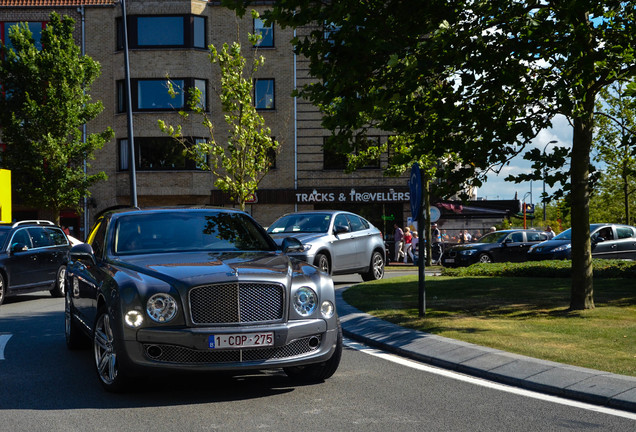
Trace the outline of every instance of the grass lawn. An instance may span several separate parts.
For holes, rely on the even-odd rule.
[[[568,311],[570,296],[570,280],[557,278],[491,277],[427,277],[425,282],[426,298],[426,318],[418,317],[418,276],[405,276],[356,285],[344,292],[343,297],[351,305],[380,318],[407,327],[451,338],[533,357],[625,375],[636,376],[636,282],[632,279],[595,279],[594,284],[595,310]]]

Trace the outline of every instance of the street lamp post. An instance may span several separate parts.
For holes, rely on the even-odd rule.
[[[544,157],[544,161],[543,182],[543,192],[542,196],[543,212],[543,221],[545,222],[547,218],[546,217],[546,185],[547,167],[547,163],[545,160],[547,146],[551,144],[555,144],[558,142],[555,140],[551,140],[545,145],[542,153]]]
[[[135,156],[133,127],[132,106],[131,95],[128,39],[126,5],[125,0],[120,0],[122,11],[123,39],[124,49],[125,73],[125,88],[126,94],[128,139],[129,155],[130,183],[131,205],[133,207],[137,207],[136,167]]]
[[[527,227],[527,223],[526,216],[527,212],[526,205],[526,197],[530,196],[531,202],[532,200],[532,193],[531,191],[524,194],[522,201],[522,203],[523,209],[522,207],[523,213],[523,228],[526,229]]]

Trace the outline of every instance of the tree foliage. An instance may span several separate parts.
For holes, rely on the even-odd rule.
[[[244,211],[246,201],[257,191],[259,183],[268,172],[272,162],[272,154],[278,150],[279,143],[271,137],[271,130],[265,124],[263,117],[257,112],[253,99],[253,82],[256,71],[264,62],[264,56],[257,56],[257,50],[253,49],[254,56],[248,68],[239,41],[229,44],[225,43],[219,52],[214,45],[210,45],[210,59],[212,63],[217,63],[220,69],[221,89],[217,91],[229,132],[226,140],[216,140],[215,135],[215,126],[201,102],[201,92],[197,89],[193,89],[190,96],[189,109],[200,118],[202,123],[209,131],[209,137],[205,142],[191,143],[186,142],[180,125],[176,127],[167,125],[164,121],[158,120],[161,129],[182,143],[187,154],[196,161],[198,166],[211,171],[216,177],[215,186],[230,195]],[[261,36],[249,34],[249,40],[255,47]],[[190,113],[183,111],[181,115],[184,120],[188,118]],[[253,18],[259,17],[257,13],[253,12]]]
[[[11,27],[9,32],[10,46],[3,45],[3,55],[0,61],[0,80],[5,95],[0,100],[0,122],[2,126],[2,140],[7,146],[1,161],[3,167],[11,170],[15,197],[23,204],[51,210],[59,217],[59,210],[65,208],[80,209],[80,199],[90,194],[88,188],[107,177],[103,172],[87,175],[84,171],[84,160],[94,159],[94,153],[114,136],[110,128],[100,133],[92,134],[83,139],[82,126],[98,116],[103,109],[101,101],[92,103],[88,91],[100,72],[100,65],[88,56],[82,55],[73,38],[74,22],[72,18],[53,13],[41,36],[41,49],[37,47],[31,33],[25,24]]]
[[[606,208],[615,207],[609,213],[611,219],[604,218],[600,220],[611,220],[622,214],[621,218],[612,221],[628,224],[634,224],[634,217],[630,210],[636,205],[636,107],[633,103],[634,99],[625,96],[625,92],[630,82],[617,81],[602,91],[597,106],[597,129],[594,142],[595,160],[606,166],[595,194],[603,196]]]
[[[299,34],[293,41],[296,51],[310,59],[310,73],[320,80],[300,92],[321,108],[325,116],[323,124],[346,144],[369,127],[378,127],[396,134],[417,134],[425,138],[407,148],[391,149],[406,159],[417,160],[419,155],[441,156],[449,151],[461,158],[460,168],[444,173],[451,183],[469,179],[477,186],[490,169],[499,169],[524,150],[539,131],[549,126],[556,115],[565,115],[573,125],[573,142],[570,148],[559,148],[545,156],[536,150],[529,155],[540,165],[561,168],[569,161],[569,169],[554,169],[547,180],[550,185],[561,183],[570,196],[573,234],[573,270],[571,308],[593,308],[593,292],[588,210],[592,169],[590,157],[594,124],[595,100],[600,91],[611,83],[635,75],[636,16],[634,3],[617,0],[528,1],[490,0],[403,2],[399,0],[384,0],[323,2],[316,0],[278,0],[265,17],[285,26],[312,29]],[[226,4],[241,10],[249,0],[224,0]],[[543,179],[543,168],[532,174],[537,179]]]

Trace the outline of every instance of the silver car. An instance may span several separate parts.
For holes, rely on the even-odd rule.
[[[282,368],[293,380],[319,382],[332,376],[339,364],[342,350],[342,333],[336,310],[333,280],[313,266],[283,254],[289,249],[302,247],[298,241],[291,239],[285,241],[281,252],[261,227],[249,215],[235,210],[206,208],[122,209],[106,213],[96,221],[87,241],[72,248],[66,277],[65,326],[66,344],[72,350],[92,343],[95,369],[102,385],[110,392],[128,389],[136,376],[150,374],[160,378],[168,371],[241,371]]]
[[[381,231],[365,219],[357,215],[346,211],[318,210],[292,213],[283,216],[274,222],[267,231],[280,247],[284,238],[293,237],[300,241],[303,246],[302,250],[289,251],[288,255],[315,265],[326,273],[333,275],[359,273],[365,281],[382,279],[384,275],[385,259],[385,250]]]

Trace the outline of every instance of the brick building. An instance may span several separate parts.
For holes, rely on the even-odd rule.
[[[227,196],[214,188],[211,173],[197,169],[194,163],[183,158],[177,144],[159,130],[157,119],[176,125],[180,120],[172,106],[183,101],[167,98],[166,75],[186,87],[195,86],[204,91],[208,110],[217,128],[216,134],[219,138],[225,125],[214,89],[219,79],[218,66],[209,62],[207,46],[211,43],[218,47],[239,37],[247,58],[252,54],[246,35],[262,27],[262,23],[247,16],[239,22],[233,12],[212,1],[194,0],[127,0],[130,75],[131,81],[138,204],[142,206],[194,204],[233,205]],[[319,111],[305,100],[291,98],[292,89],[310,81],[306,60],[294,56],[290,42],[294,30],[275,27],[260,30],[265,36],[258,50],[267,60],[257,73],[255,100],[273,135],[281,144],[274,167],[261,183],[254,202],[247,209],[265,226],[284,213],[302,209],[325,208],[345,208],[364,215],[388,233],[392,232],[393,220],[404,223],[409,207],[407,178],[385,178],[381,170],[389,162],[386,154],[374,165],[351,174],[343,173],[342,158],[324,153],[322,146],[328,132],[321,127]],[[102,73],[90,91],[92,98],[103,102],[106,110],[87,127],[89,133],[112,126],[116,137],[97,153],[91,169],[107,172],[108,180],[95,186],[87,210],[90,217],[102,209],[131,202],[126,108],[124,96],[125,68],[122,33],[122,9],[120,3],[112,0],[16,0],[0,2],[0,37],[5,38],[9,27],[16,22],[28,22],[35,36],[53,10],[76,20],[76,40],[86,53],[102,65]],[[208,131],[195,120],[185,126],[185,134],[194,140],[206,137]],[[80,216],[64,214],[64,221],[83,233],[83,222]],[[264,11],[268,2],[263,0],[255,9]],[[14,208],[25,215],[30,209]],[[378,132],[377,139],[384,140],[386,136]]]
[[[310,82],[307,60],[294,56],[290,42],[294,31],[290,29],[265,28],[262,22],[248,15],[240,20],[216,1],[196,0],[126,0],[135,155],[137,201],[139,206],[204,204],[231,206],[229,198],[213,186],[214,178],[210,172],[197,169],[195,163],[183,157],[180,145],[159,130],[157,120],[161,119],[170,124],[178,124],[180,119],[175,109],[183,106],[183,99],[169,97],[166,84],[167,75],[180,86],[200,88],[205,96],[206,109],[214,122],[216,138],[224,136],[225,123],[215,91],[219,80],[219,67],[209,62],[207,45],[213,44],[217,47],[239,38],[248,59],[254,50],[247,40],[247,32],[260,32],[264,37],[257,51],[267,59],[257,73],[255,84],[255,102],[272,134],[282,144],[274,166],[261,183],[253,202],[246,209],[265,227],[282,214],[297,210],[335,208],[350,210],[367,218],[382,230],[387,238],[392,237],[394,223],[405,225],[410,214],[408,177],[392,178],[382,176],[389,156],[385,153],[376,163],[350,174],[343,173],[344,157],[323,151],[323,143],[329,132],[321,127],[321,115],[307,100],[291,98],[292,89]],[[0,3],[0,38],[6,40],[9,27],[17,22],[28,22],[36,39],[52,11],[72,17],[76,23],[75,38],[86,54],[101,63],[102,73],[89,92],[94,100],[101,100],[105,108],[98,118],[86,126],[89,134],[112,126],[116,137],[96,154],[91,169],[105,172],[109,178],[94,187],[84,216],[68,212],[62,212],[61,223],[71,227],[77,237],[84,238],[85,225],[90,225],[95,214],[108,207],[131,204],[130,170],[125,85],[125,69],[121,2],[113,0],[5,0]],[[499,222],[517,202],[499,202],[497,211],[458,214],[443,207],[441,224],[452,230],[471,228],[482,229]],[[208,130],[194,119],[184,126],[184,134],[194,141],[208,136]],[[39,210],[21,207],[14,206],[14,217],[18,219],[43,217]],[[269,1],[260,1],[255,8],[260,11],[266,10]],[[378,131],[377,140],[386,141],[386,135]]]

